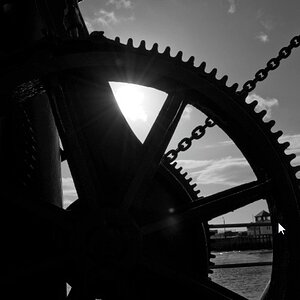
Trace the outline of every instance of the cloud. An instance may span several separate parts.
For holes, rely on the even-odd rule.
[[[259,10],[257,14],[257,19],[262,29],[259,34],[256,35],[256,39],[260,40],[261,42],[266,43],[270,41],[270,34],[273,30],[276,24],[275,23],[273,20],[274,18],[271,16],[267,15],[261,10]]]
[[[207,166],[211,164],[214,161],[210,160],[176,160],[177,164],[186,170],[190,170],[198,168],[202,168]]]
[[[98,10],[100,11],[94,13],[95,18],[87,18],[85,19],[85,23],[89,32],[97,30],[101,30],[102,29],[98,27],[100,26],[105,27],[110,27],[114,25],[120,24],[121,22],[134,21],[135,19],[133,15],[128,17],[125,17],[117,16],[115,12],[113,11],[109,11],[102,9]]]
[[[236,1],[234,0],[228,0],[229,6],[229,8],[227,12],[230,14],[234,14],[236,11]]]
[[[110,0],[105,4],[108,5],[113,5],[118,9],[123,8],[127,9],[129,8],[133,8],[133,3],[129,0]]]
[[[206,167],[201,170],[190,173],[196,183],[204,185],[211,184],[218,184],[231,187],[239,185],[250,181],[255,179],[253,172],[245,158],[234,158],[230,156],[217,160],[212,160]]]
[[[274,106],[278,106],[279,102],[277,99],[273,98],[264,98],[254,93],[248,95],[245,102],[250,103],[256,100],[258,103],[255,109],[256,112],[258,112],[262,110],[266,110],[267,112],[267,113],[264,118],[264,120],[268,120],[271,119],[271,113],[272,109]]]
[[[264,32],[260,32],[256,37],[257,39],[264,43],[266,43],[270,41],[268,34],[267,34]]]
[[[113,25],[119,23],[120,21],[116,16],[114,12],[114,11],[109,12],[103,9],[101,9],[101,10],[96,13],[95,12],[96,17],[97,18],[93,20],[95,21],[102,24],[104,26],[108,26],[112,24]]]
[[[231,140],[225,140],[227,141],[222,141],[217,144],[220,146],[230,146],[234,145],[234,142]]]
[[[189,175],[193,178],[193,182],[197,184],[204,185],[214,184],[232,187],[248,182],[255,180],[254,174],[250,166],[245,158],[236,158],[229,156],[224,158],[219,159],[205,160],[179,160],[178,165],[182,166],[185,170],[189,171]]]

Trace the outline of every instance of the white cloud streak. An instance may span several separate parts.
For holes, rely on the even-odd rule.
[[[201,168],[205,167],[209,165],[214,161],[212,160],[176,160],[177,164],[186,170],[190,170],[194,169]]]
[[[262,110],[266,110],[267,112],[266,117],[265,115],[264,120],[268,120],[271,119],[271,112],[273,107],[279,105],[279,101],[277,99],[273,98],[264,98],[254,93],[253,93],[248,96],[247,95],[246,102],[249,103],[250,103],[256,100],[258,103],[255,109],[256,112],[258,112]]]
[[[255,179],[254,173],[245,158],[236,158],[230,156],[223,158],[219,159],[205,160],[180,160],[176,163],[183,168],[188,171],[194,182],[201,185],[205,185],[214,184],[232,187],[251,181]]]
[[[201,170],[196,171],[191,173],[191,175],[194,179],[197,184],[218,184],[230,187],[239,185],[250,181],[255,178],[253,172],[245,158],[234,158],[229,156],[225,158],[217,160],[212,160],[211,163]]]

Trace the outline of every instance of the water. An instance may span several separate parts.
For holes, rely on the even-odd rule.
[[[259,266],[255,267],[232,268],[214,269],[214,273],[210,276],[213,281],[251,300],[258,300],[263,292],[270,278],[271,274],[272,266]],[[254,250],[252,251],[242,251],[214,252],[216,258],[212,260],[215,264],[241,263],[260,262],[272,262],[273,255],[271,250]],[[68,286],[68,293],[70,290],[70,286]]]
[[[210,276],[213,281],[245,297],[248,299],[255,300],[259,299],[271,277],[272,266],[259,266],[255,267],[213,269],[214,273]],[[212,260],[216,265],[218,264],[256,262],[272,262],[272,251],[268,250],[258,250],[256,251],[235,251],[214,253],[217,257]]]

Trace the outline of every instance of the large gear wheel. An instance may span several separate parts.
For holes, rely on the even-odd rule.
[[[17,71],[10,68],[2,79],[6,90],[12,89],[26,80],[40,78],[49,97],[56,122],[80,199],[67,211],[52,207],[38,206],[36,213],[55,224],[65,232],[59,246],[73,253],[63,267],[59,259],[51,266],[56,270],[51,273],[58,278],[57,269],[63,268],[61,280],[67,280],[72,287],[68,299],[157,299],[246,299],[208,279],[208,250],[205,224],[211,219],[261,199],[267,199],[272,219],[274,259],[270,286],[264,299],[292,299],[299,291],[298,277],[300,265],[299,256],[300,245],[295,241],[300,223],[299,206],[300,193],[299,182],[296,177],[299,167],[292,167],[290,163],[295,156],[284,154],[288,144],[279,144],[278,139],[282,133],[270,131],[275,122],[264,123],[263,119],[265,112],[255,113],[256,102],[246,103],[246,94],[238,93],[237,86],[226,87],[226,76],[220,80],[216,79],[216,70],[206,74],[204,64],[194,68],[193,58],[183,63],[181,51],[176,57],[171,57],[169,48],[160,54],[156,43],[151,50],[146,50],[144,40],[138,48],[134,48],[131,38],[126,45],[105,38],[102,33],[94,32],[88,39],[37,46],[33,61],[29,57],[24,64],[18,64]],[[210,196],[197,198],[187,182],[183,183],[177,169],[161,160],[187,103],[192,105],[206,115],[227,134],[242,152],[256,176],[256,180]],[[115,102],[109,85],[110,81],[133,83],[155,88],[168,94],[166,101],[143,145],[139,142],[130,129]],[[286,230],[286,234],[282,236],[276,234],[279,221]],[[36,204],[28,202],[31,214]]]

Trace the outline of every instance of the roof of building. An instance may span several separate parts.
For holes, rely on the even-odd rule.
[[[270,213],[264,210],[262,210],[262,211],[258,213],[255,217],[268,216],[270,216]]]

